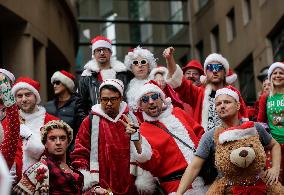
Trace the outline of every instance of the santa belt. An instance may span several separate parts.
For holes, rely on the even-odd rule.
[[[182,177],[185,171],[185,169],[177,171],[176,171],[168,175],[163,177],[159,177],[159,179],[160,183],[164,182],[168,182],[176,180],[180,180]]]

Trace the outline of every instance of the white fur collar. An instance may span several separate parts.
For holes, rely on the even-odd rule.
[[[129,82],[126,94],[128,105],[132,111],[136,111],[138,109],[137,106],[136,98],[139,92],[139,90],[144,84],[150,80],[149,77],[146,79],[140,80],[136,78],[134,78]]]
[[[115,123],[116,122],[117,122],[125,111],[126,107],[127,109],[127,103],[123,101],[122,101],[120,105],[119,112],[119,113],[114,120],[113,118],[112,118],[105,113],[101,108],[101,104],[97,104],[91,107],[93,108],[91,110],[96,113],[110,121]]]
[[[164,118],[170,116],[168,115],[172,115],[173,106],[171,105],[170,105],[157,117],[152,117],[145,113],[144,111],[142,112],[143,118],[146,121],[150,121],[148,122],[155,121],[159,121]]]
[[[212,87],[209,83],[208,85],[206,85],[204,93],[204,96],[202,110],[202,119],[201,124],[205,131],[205,132],[209,131],[207,130],[208,122],[208,117],[209,101],[209,95],[210,95],[212,91]]]
[[[96,60],[95,59],[91,59],[93,60],[88,61],[86,65],[84,66],[84,70],[81,76],[91,76],[92,74],[92,72],[99,72],[100,70],[100,68]],[[112,58],[110,59],[110,63],[111,69],[112,69],[116,72],[123,72],[127,70],[126,66],[121,62]]]
[[[37,106],[38,109],[39,110],[31,114],[23,112],[24,111],[20,110],[20,116],[24,118],[26,120],[24,121],[28,121],[38,118],[42,118],[44,116],[45,118],[46,110],[45,108],[41,106]]]

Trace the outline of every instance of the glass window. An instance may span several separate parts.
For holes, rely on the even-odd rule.
[[[277,33],[275,31],[274,36],[271,37],[271,40],[273,52],[274,61],[283,61],[284,59],[284,26],[281,26],[283,27],[279,29]]]
[[[230,42],[233,40],[236,35],[236,31],[235,16],[234,9],[230,9],[232,10],[227,14],[226,20],[227,34],[227,41]]]
[[[173,21],[183,21],[183,15],[182,2],[180,1],[173,1],[175,2],[170,2],[170,20]],[[173,36],[179,32],[183,27],[183,25],[179,24],[175,24],[171,25],[171,36]]]
[[[251,4],[250,0],[243,0],[242,4],[243,10],[243,20],[245,26],[250,20],[251,18]]]
[[[219,32],[219,27],[217,26],[213,28],[210,35],[211,47],[211,51],[214,53],[219,53],[220,51],[220,47]]]

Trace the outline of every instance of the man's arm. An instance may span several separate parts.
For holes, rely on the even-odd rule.
[[[193,159],[193,160],[187,167],[181,179],[176,195],[182,195],[186,192],[188,188],[196,178],[198,175],[205,161],[206,160],[197,156],[196,155]]]

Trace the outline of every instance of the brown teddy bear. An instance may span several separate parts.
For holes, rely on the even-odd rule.
[[[207,195],[226,194],[241,195],[245,195],[284,194],[284,187],[279,182],[272,185],[266,185],[264,181],[260,178],[260,174],[265,166],[266,157],[264,149],[259,139],[259,136],[253,122],[244,122],[241,126],[227,129],[221,128],[216,129],[214,137],[214,141],[216,145],[215,160],[215,164],[217,168],[223,175],[223,177],[215,180],[208,190]]]

